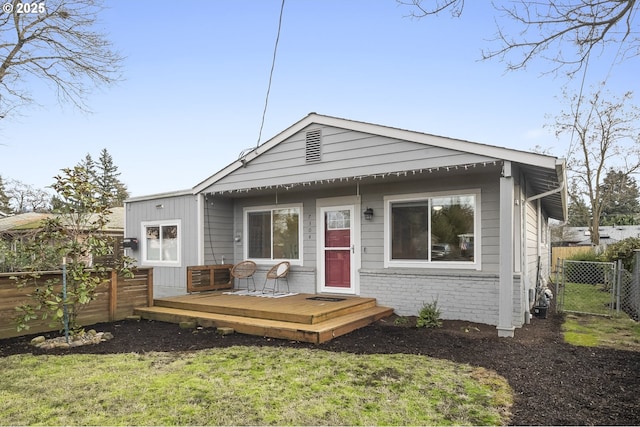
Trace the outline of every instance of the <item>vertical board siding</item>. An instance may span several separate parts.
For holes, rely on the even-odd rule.
[[[142,261],[142,247],[145,237],[142,233],[141,223],[146,221],[181,220],[181,265],[177,267],[173,266],[162,267],[154,266],[154,292],[156,297],[180,295],[186,293],[186,266],[198,264],[198,221],[196,196],[191,193],[146,200],[127,202],[126,211],[125,237],[137,237],[141,245],[137,251],[127,250],[127,255],[136,259],[138,267],[146,267]],[[162,205],[162,208],[157,208],[156,205]]]

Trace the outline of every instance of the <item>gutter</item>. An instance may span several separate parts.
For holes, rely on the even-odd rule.
[[[530,197],[525,200],[528,202],[540,199],[560,192],[564,190],[565,184],[563,180],[560,184],[560,186],[556,188],[543,193],[538,194]]]

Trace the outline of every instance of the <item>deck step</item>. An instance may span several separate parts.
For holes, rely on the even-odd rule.
[[[318,323],[376,306],[376,299],[345,296],[337,298],[335,302],[316,300],[311,298],[332,298],[328,296],[320,296],[308,294],[297,294],[283,298],[269,298],[212,293],[202,293],[163,298],[154,301],[154,305],[170,308],[230,315],[309,324]]]
[[[393,312],[392,308],[377,306],[368,307],[317,323],[303,323],[233,315],[190,310],[170,307],[155,306],[135,309],[135,313],[146,319],[177,323],[191,320],[204,327],[229,327],[240,333],[283,339],[314,343],[322,343],[370,324],[382,318],[390,316]]]

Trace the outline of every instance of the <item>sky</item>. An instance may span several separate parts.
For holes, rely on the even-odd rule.
[[[100,28],[124,57],[123,80],[112,86],[97,89],[86,98],[93,113],[87,114],[68,105],[58,106],[54,91],[41,81],[30,81],[32,95],[39,103],[20,110],[20,115],[0,119],[0,175],[5,181],[14,179],[40,189],[50,186],[62,168],[75,166],[89,153],[95,160],[106,147],[132,197],[189,189],[237,159],[242,150],[257,146],[277,33],[281,0],[116,1],[106,2],[108,8],[101,16]],[[564,158],[569,140],[558,140],[547,126],[566,106],[562,100],[563,90],[577,92],[583,80],[548,74],[551,65],[538,59],[523,71],[505,72],[506,64],[497,60],[481,61],[481,50],[497,46],[491,41],[496,31],[496,20],[515,35],[518,28],[498,16],[489,2],[466,2],[462,18],[454,19],[447,14],[421,19],[409,18],[410,9],[391,0],[286,0],[272,83],[260,143],[266,141],[311,112],[527,151],[539,145]],[[631,58],[615,66],[615,52],[592,58],[585,80],[585,90],[606,79],[608,91],[616,95],[632,90],[640,97],[640,58]]]

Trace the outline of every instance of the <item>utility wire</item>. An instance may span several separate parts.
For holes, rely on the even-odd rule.
[[[257,148],[260,144],[260,142],[264,124],[269,98],[276,58],[277,50],[279,42],[281,29],[282,25],[283,12],[285,3],[285,0],[282,0],[279,19],[277,35],[274,48],[272,63],[270,72],[268,85],[262,117],[258,138],[256,146]]]

